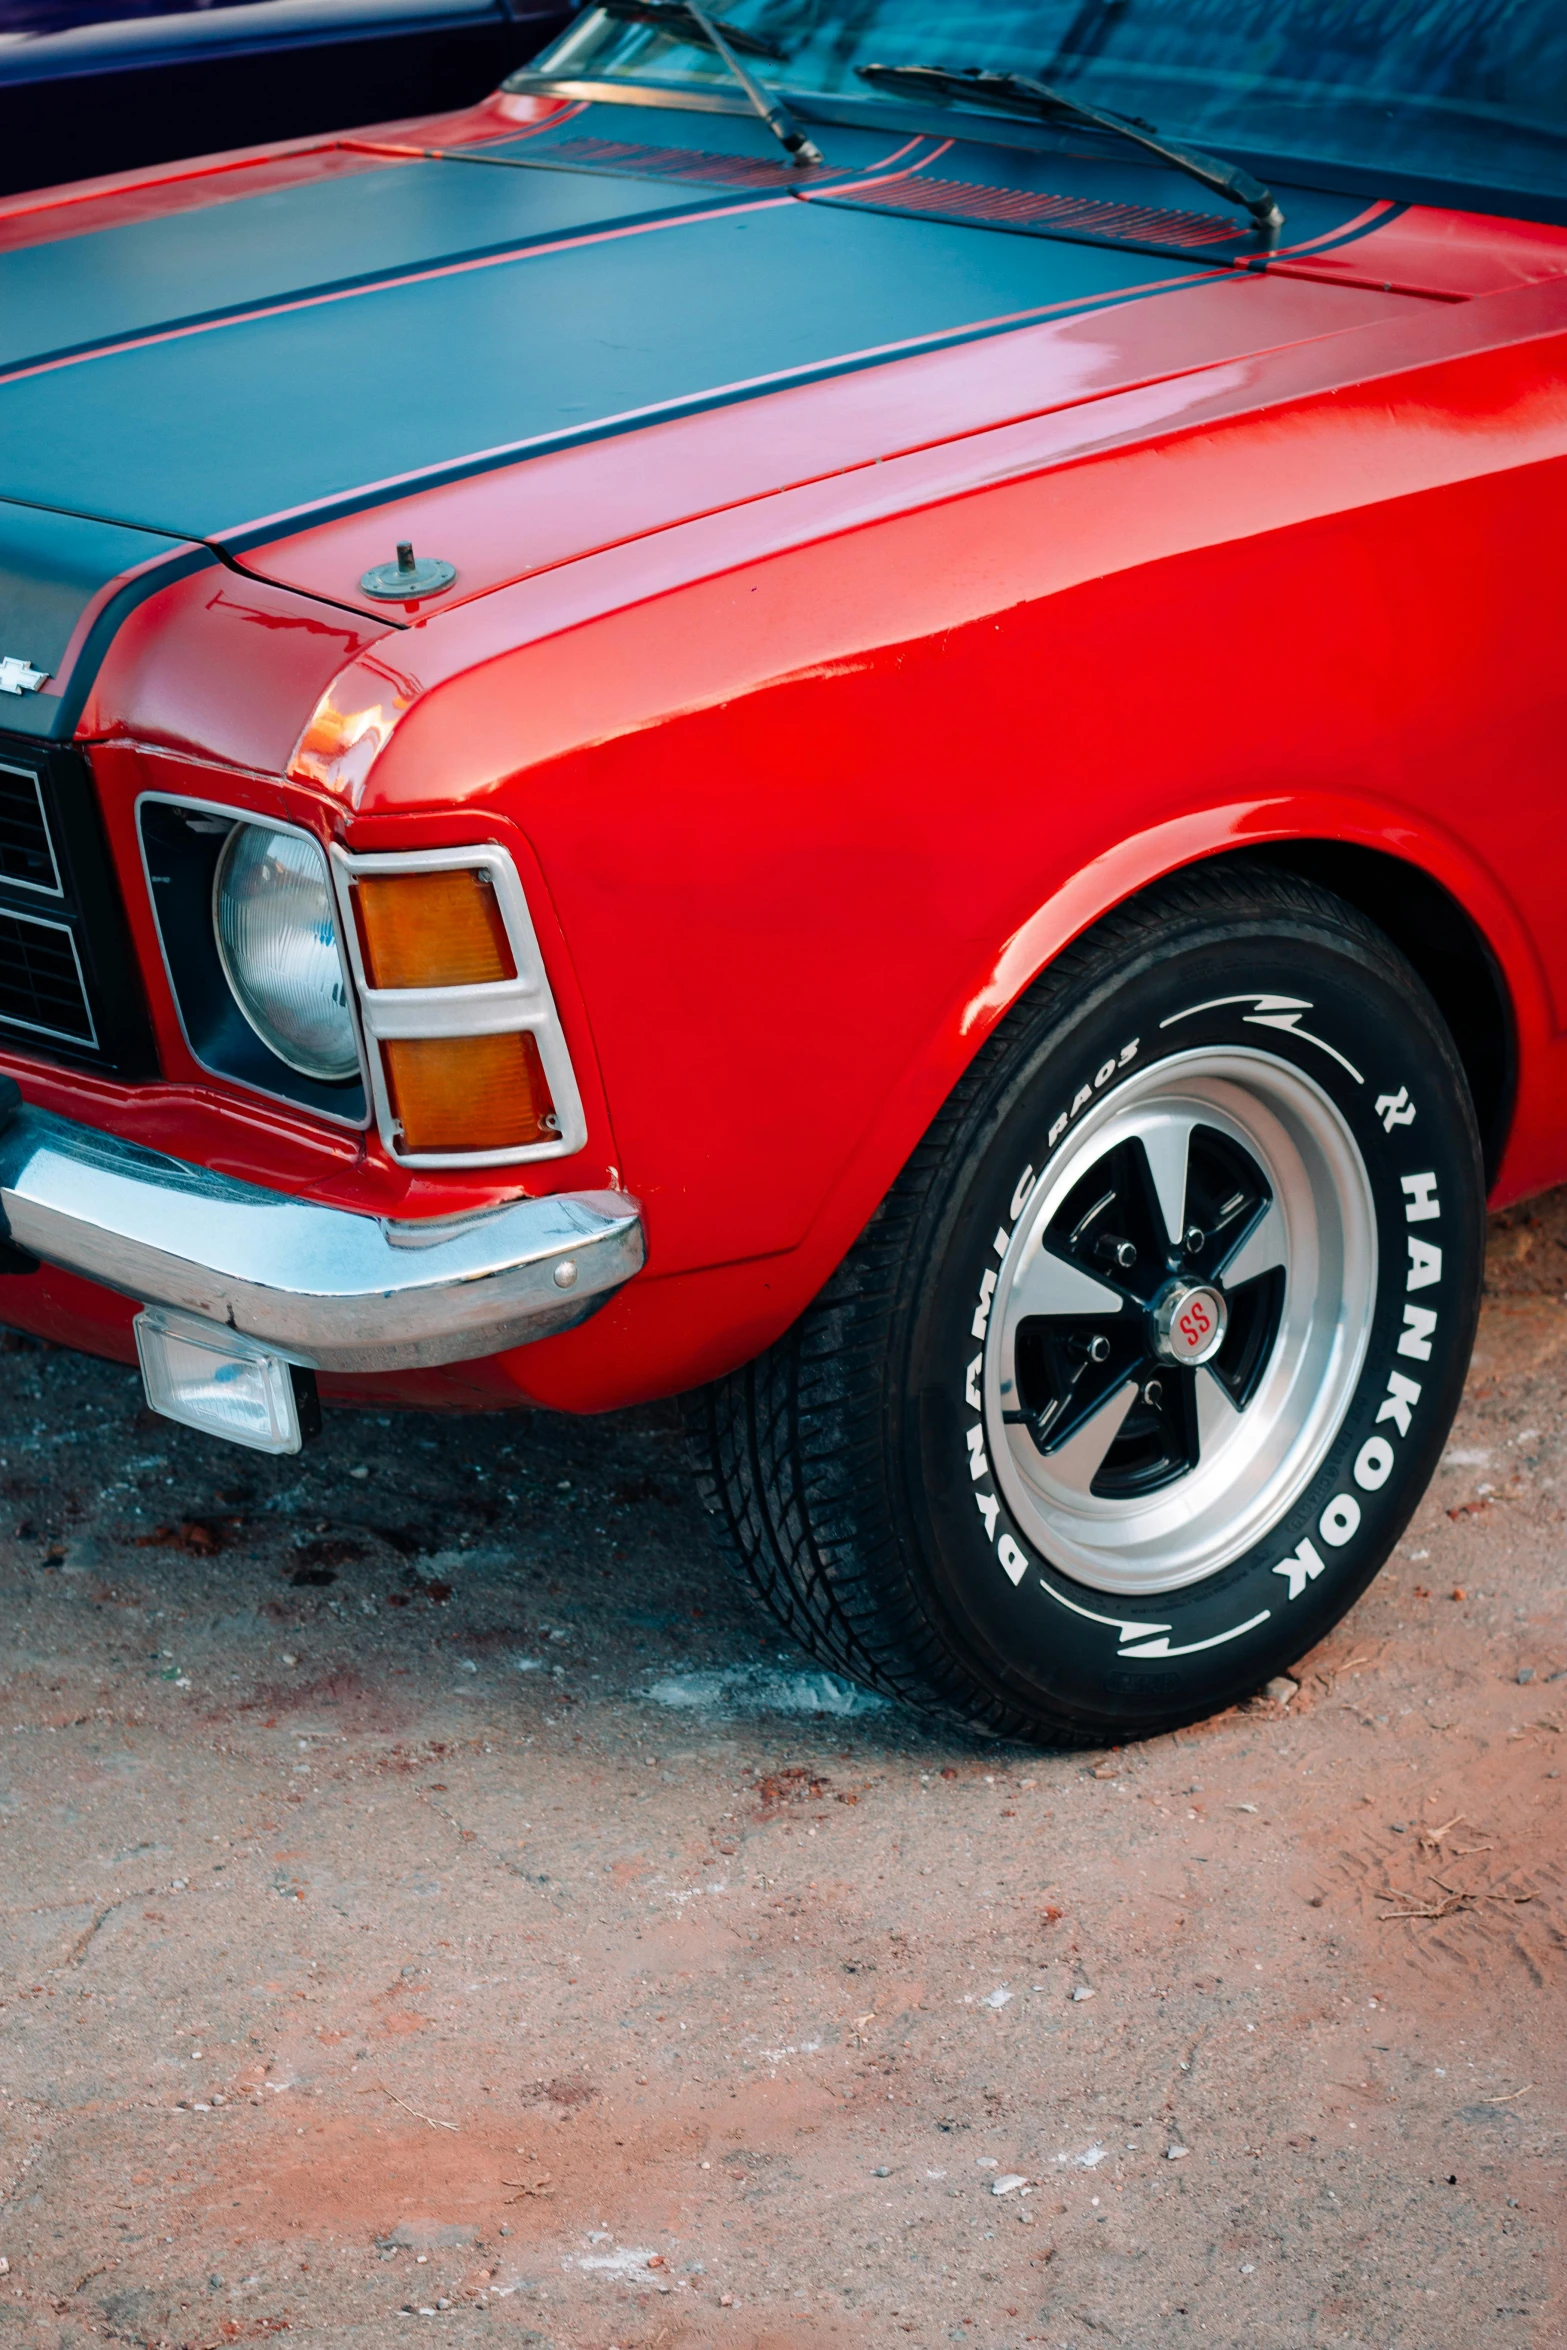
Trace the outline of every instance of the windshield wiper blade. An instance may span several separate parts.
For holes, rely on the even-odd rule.
[[[625,21],[639,22],[661,29],[678,38],[695,41],[700,45],[710,45],[708,34],[716,29],[733,50],[783,63],[788,54],[777,42],[702,12],[705,23],[696,22],[696,13],[681,0],[597,0],[603,14]]]
[[[782,61],[787,55],[777,44],[710,15],[696,0],[596,0],[603,13],[613,18],[645,24],[714,50],[739,85],[753,109],[798,166],[821,165],[824,157],[781,99],[763,86],[744,64],[740,51]]]
[[[966,99],[1049,122],[1074,123],[1096,128],[1130,141],[1251,214],[1263,246],[1272,247],[1286,217],[1271,191],[1241,167],[1163,138],[1151,124],[1099,109],[1027,76],[976,69],[950,69],[916,64],[887,66],[873,63],[855,67],[856,74],[869,82],[913,93]]]

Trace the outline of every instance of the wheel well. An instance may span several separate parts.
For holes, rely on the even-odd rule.
[[[1396,857],[1347,843],[1301,840],[1268,845],[1244,852],[1248,861],[1290,871],[1338,894],[1378,926],[1410,961],[1430,991],[1450,1031],[1469,1085],[1483,1150],[1487,1185],[1494,1183],[1511,1124],[1516,1076],[1516,1045],[1511,1002],[1501,970],[1485,938],[1462,906],[1426,873]]]

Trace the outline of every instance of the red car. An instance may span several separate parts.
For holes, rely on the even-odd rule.
[[[1480,1290],[1484,1209],[1567,1178],[1563,568],[1567,512],[1567,31],[1555,9],[1467,0],[1000,0],[981,17],[931,0],[607,0],[476,112],[52,190],[0,208],[0,1027],[12,1086],[0,1152],[10,1322],[142,1367],[156,1408],[235,1442],[290,1452],[330,1400],[592,1412],[683,1393],[714,1513],[782,1623],[827,1663],[965,1725],[1093,1743],[1177,1724],[1256,1688],[1318,1641],[1386,1559],[1437,1461],[1464,1378]]]

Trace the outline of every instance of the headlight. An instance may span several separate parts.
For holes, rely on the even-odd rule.
[[[358,1076],[360,1066],[327,868],[320,847],[304,836],[249,823],[237,823],[221,853],[213,880],[213,922],[224,973],[242,1014],[269,1049],[295,1071],[321,1082],[345,1082]]]

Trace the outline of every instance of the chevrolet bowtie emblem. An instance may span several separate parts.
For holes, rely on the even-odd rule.
[[[0,660],[0,691],[20,696],[23,692],[37,692],[51,673],[36,669],[26,660],[16,656],[2,656]]]

